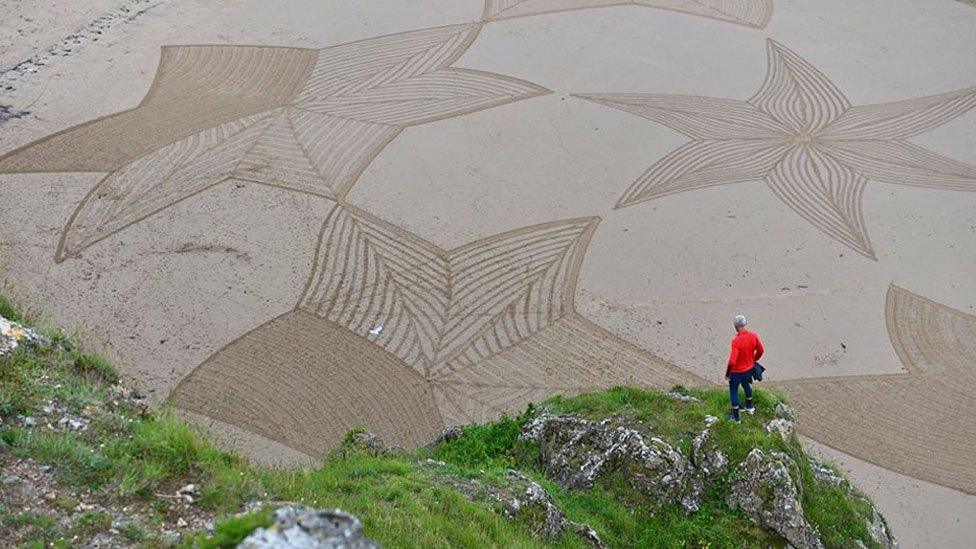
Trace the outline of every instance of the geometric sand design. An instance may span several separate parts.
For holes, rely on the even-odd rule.
[[[908,374],[840,377],[791,381],[779,384],[790,396],[800,415],[799,427],[803,434],[853,456],[900,473],[976,495],[976,337],[976,317],[950,308],[891,284],[887,293],[886,320],[891,342]]]
[[[381,150],[406,127],[473,112],[548,93],[546,89],[524,81],[487,72],[450,67],[470,46],[483,24],[475,23],[411,31],[317,50],[294,48],[230,46],[181,46],[164,48],[157,76],[144,101],[135,109],[89,122],[45,138],[0,157],[0,173],[53,172],[109,172],[81,202],[64,229],[56,256],[58,262],[150,215],[232,178],[340,200]]]
[[[570,394],[618,385],[668,388],[676,384],[701,385],[706,382],[598,327],[573,309],[576,281],[585,250],[599,220],[595,218],[572,219],[519,228],[447,251],[350,205],[335,206],[322,228],[315,268],[305,292],[295,310],[249,332],[208,359],[181,382],[169,398],[174,405],[243,428],[312,455],[320,455],[336,443],[349,428],[362,424],[401,444],[427,443],[440,427],[490,419],[558,393]],[[383,330],[373,335],[369,331],[382,324]],[[286,379],[302,380],[288,387]]]
[[[617,203],[618,208],[685,191],[729,183],[762,180],[780,200],[824,233],[870,259],[876,259],[867,231],[862,209],[862,197],[868,180],[941,189],[976,191],[976,167],[928,151],[905,140],[948,122],[976,106],[976,87],[921,98],[867,106],[853,106],[838,88],[816,68],[778,42],[768,40],[768,75],[757,93],[747,101],[693,96],[641,94],[595,94],[575,95],[667,125],[693,139],[656,163],[635,181]]]
[[[653,7],[697,15],[757,28],[764,28],[772,17],[773,7],[772,0],[487,0],[484,12],[484,21],[494,21],[564,11],[612,6],[624,6],[629,5]]]

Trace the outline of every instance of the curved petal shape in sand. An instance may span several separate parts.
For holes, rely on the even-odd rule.
[[[850,455],[909,476],[972,494],[976,492],[976,409],[976,317],[950,308],[893,285],[888,289],[886,309],[888,331],[892,344],[909,374],[856,376],[801,380],[781,383],[797,409],[801,433]]]

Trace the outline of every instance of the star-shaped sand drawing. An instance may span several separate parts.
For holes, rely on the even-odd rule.
[[[525,81],[488,72],[451,67],[478,35],[482,22],[412,31],[321,49],[244,46],[179,46],[164,48],[157,77],[142,103],[136,108],[77,126],[20,148],[0,158],[0,173],[51,172],[109,172],[81,202],[66,226],[55,258],[59,261],[166,208],[229,179],[243,180],[341,200],[373,159],[405,128],[549,93],[546,89]]]
[[[686,13],[756,28],[763,28],[768,24],[773,12],[772,0],[486,0],[483,17],[485,21],[493,21],[525,17],[558,12],[614,6],[642,6]]]
[[[799,426],[801,433],[854,456],[900,473],[976,495],[976,398],[976,317],[892,285],[886,295],[886,322],[891,343],[907,372],[887,375],[849,376],[778,382],[778,386],[786,391],[802,416]]]
[[[556,221],[515,229],[447,250],[348,204],[335,207],[324,224],[312,276],[296,309],[249,332],[205,361],[180,383],[169,399],[176,406],[250,431],[313,455],[320,455],[352,426],[362,425],[400,444],[425,444],[441,427],[491,419],[505,412],[516,412],[555,393],[569,394],[621,385],[665,388],[706,384],[703,380],[597,326],[575,311],[574,299],[579,267],[599,219],[586,217]]]
[[[729,183],[763,180],[773,193],[800,216],[837,241],[870,258],[876,259],[862,212],[862,195],[869,180],[940,189],[976,191],[976,167],[919,148],[906,140],[943,124],[976,106],[976,87],[903,101],[854,107],[835,85],[815,67],[779,43],[768,40],[768,75],[757,93],[747,101],[693,96],[641,94],[582,94],[581,97],[667,125],[693,139],[657,162],[633,183],[616,205],[620,208],[680,192]]]

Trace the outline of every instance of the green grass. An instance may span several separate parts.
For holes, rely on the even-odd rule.
[[[20,314],[10,301],[4,295],[0,295],[0,315],[10,321],[20,323],[24,323],[28,322],[28,319]]]
[[[461,439],[407,455],[373,456],[350,445],[311,469],[279,470],[254,466],[239,456],[219,450],[195,429],[164,411],[144,415],[123,405],[118,411],[105,406],[118,375],[111,362],[60,344],[35,350],[21,348],[0,360],[0,413],[6,419],[29,414],[43,420],[40,407],[54,401],[76,414],[88,409],[91,427],[82,433],[8,427],[0,430],[0,442],[8,451],[52,466],[61,481],[78,490],[102,491],[109,503],[148,502],[160,517],[168,513],[168,503],[153,499],[156,492],[171,493],[188,482],[201,485],[197,506],[221,515],[212,535],[200,533],[185,538],[185,547],[232,547],[256,527],[269,525],[274,502],[290,502],[311,507],[344,509],[363,520],[367,536],[388,547],[452,547],[456,546],[539,547],[545,545],[533,533],[531,516],[515,522],[504,519],[491,502],[471,501],[453,488],[447,477],[474,479],[484,483],[504,482],[507,469],[517,469],[544,486],[571,520],[591,525],[611,547],[775,547],[784,544],[723,504],[723,490],[734,472],[730,469],[711,485],[700,510],[688,517],[678,506],[659,508],[634,491],[620,475],[610,475],[591,490],[572,492],[553,484],[539,468],[537,446],[518,438],[525,424],[539,412],[535,409],[490,423],[465,427]],[[714,425],[712,438],[736,464],[754,447],[785,452],[796,458],[806,513],[829,547],[849,547],[857,538],[870,546],[866,524],[871,506],[845,489],[818,484],[797,440],[787,442],[763,429],[782,396],[761,389],[756,395],[757,413],[736,424],[723,420]],[[685,404],[653,391],[617,388],[597,393],[553,398],[542,405],[551,413],[577,415],[598,420],[614,415],[642,422],[647,430],[688,452],[693,437],[702,431],[706,414],[722,418],[729,404],[724,390],[683,390],[703,402]],[[63,534],[49,517],[0,510],[0,524],[28,532],[22,539],[40,546],[63,543]],[[88,513],[75,517],[71,533],[93,533],[108,528],[105,514]],[[152,545],[153,535],[140,524],[128,523],[121,533],[128,541]],[[584,547],[582,540],[568,533],[550,547]],[[247,502],[264,501],[265,509],[235,517]],[[20,319],[6,300],[0,299],[0,315]],[[447,462],[446,468],[425,465],[425,457]],[[64,334],[52,331],[47,334],[58,342],[70,342]]]
[[[71,352],[73,360],[73,367],[79,372],[87,376],[90,376],[107,383],[113,384],[119,382],[119,375],[114,365],[100,356],[96,355],[88,354],[76,350]]]
[[[624,387],[618,387],[605,391],[569,397],[555,397],[546,402],[546,407],[554,414],[573,414],[596,420],[613,415],[629,417],[646,425],[648,430],[658,436],[674,443],[683,450],[690,450],[691,439],[704,429],[704,416],[710,415],[723,419],[729,408],[727,391],[718,389],[693,389],[677,388],[680,392],[700,399],[702,403],[683,403],[664,396],[660,392]],[[743,414],[741,423],[737,424],[721,420],[713,429],[712,437],[734,461],[742,460],[752,448],[775,449],[786,449],[780,438],[767,434],[764,425],[773,415],[776,404],[782,401],[782,397],[772,392],[758,389],[753,397],[757,410],[754,416]]]
[[[497,476],[503,468],[518,467],[547,489],[570,519],[592,525],[610,546],[697,547],[760,547],[783,546],[783,541],[762,531],[724,503],[723,490],[735,470],[729,469],[712,484],[699,511],[687,517],[678,505],[655,510],[653,504],[634,492],[620,475],[611,475],[590,491],[568,492],[548,480],[533,459],[535,452],[516,437],[529,416],[523,415],[516,418],[504,418],[498,422],[465,428],[462,439],[442,445],[434,450],[433,456],[452,465],[463,475],[472,476],[483,470],[488,477]],[[729,457],[732,463],[738,463],[754,448],[788,453],[800,466],[798,481],[802,483],[804,508],[809,521],[817,528],[828,547],[848,547],[857,539],[872,547],[866,524],[871,515],[868,502],[851,496],[847,488],[831,487],[815,482],[810,464],[797,439],[786,442],[779,435],[766,432],[765,425],[772,418],[777,404],[784,401],[782,396],[772,391],[757,390],[754,397],[757,410],[754,416],[744,415],[741,424],[721,420],[713,426],[711,438]],[[541,404],[552,414],[572,414],[596,420],[618,416],[640,421],[650,431],[687,452],[694,436],[702,431],[706,414],[722,418],[728,409],[728,394],[722,389],[678,389],[685,394],[697,397],[701,403],[681,403],[658,392],[627,388],[614,389],[569,397],[555,397]]]
[[[24,545],[28,547],[68,547],[64,534],[58,526],[56,520],[50,515],[31,512],[24,512],[12,513],[2,510],[0,514],[0,531],[8,535],[14,531],[21,532],[20,537],[25,541]]]
[[[89,536],[107,531],[111,526],[112,521],[111,516],[104,512],[98,511],[87,511],[74,517],[73,533],[79,535],[85,535]]]
[[[261,527],[267,527],[273,523],[272,511],[266,510],[228,518],[216,524],[213,535],[198,534],[185,540],[182,545],[187,548],[202,549],[231,548],[235,547],[255,529]]]
[[[522,456],[530,451],[530,447],[518,439],[520,432],[533,413],[532,406],[525,413],[515,418],[503,417],[497,421],[488,424],[467,426],[463,430],[463,437],[450,443],[440,445],[434,449],[433,458],[471,469],[483,469],[510,468],[516,466]]]

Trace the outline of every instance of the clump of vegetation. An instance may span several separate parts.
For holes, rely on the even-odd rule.
[[[26,458],[51,467],[60,483],[79,493],[96,494],[107,509],[139,504],[152,511],[140,521],[125,521],[118,535],[129,542],[159,545],[161,524],[173,519],[159,493],[170,494],[188,482],[201,486],[193,505],[216,518],[212,532],[188,532],[178,544],[187,547],[232,547],[257,527],[271,524],[271,510],[282,502],[321,508],[341,508],[362,519],[367,536],[386,546],[441,546],[586,547],[586,542],[571,532],[552,542],[542,542],[524,520],[509,520],[484,501],[474,500],[445,480],[444,470],[455,477],[495,483],[514,468],[546,489],[569,520],[590,525],[609,546],[702,547],[766,547],[784,543],[724,504],[722,492],[734,467],[711,485],[700,510],[687,516],[677,505],[651,511],[621,478],[609,477],[589,490],[568,491],[549,479],[540,464],[538,445],[520,438],[523,428],[544,409],[551,414],[570,414],[597,420],[612,416],[628,417],[686,453],[694,436],[701,432],[705,415],[722,416],[728,403],[724,390],[680,389],[700,402],[682,403],[659,392],[622,388],[571,397],[555,397],[514,417],[463,428],[462,436],[434,447],[401,454],[378,454],[351,448],[333,455],[313,468],[282,470],[254,466],[238,455],[221,451],[201,433],[167,411],[148,412],[126,399],[119,399],[118,373],[109,362],[78,350],[63,333],[51,332],[52,344],[33,349],[21,347],[0,360],[0,465],[11,459]],[[806,515],[829,547],[849,547],[858,540],[872,547],[866,527],[872,506],[848,487],[819,483],[799,443],[767,432],[764,427],[783,397],[772,392],[757,391],[755,416],[745,416],[741,424],[721,421],[714,426],[711,437],[735,464],[754,448],[782,451],[796,458]],[[73,515],[69,530],[63,532],[49,515],[23,512],[0,500],[0,525],[21,544],[59,544],[73,536],[93,536],[108,529],[113,519],[103,511],[77,512],[75,499],[62,498],[51,505]],[[53,403],[66,412],[89,418],[86,429],[46,429],[25,424],[24,417],[46,418],[44,409]],[[20,319],[8,302],[0,297],[0,315]],[[445,463],[435,471],[428,459]]]

